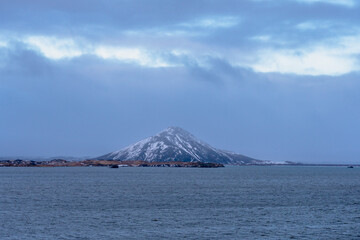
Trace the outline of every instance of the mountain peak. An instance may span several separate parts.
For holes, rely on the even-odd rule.
[[[176,135],[185,137],[195,138],[192,134],[185,130],[180,127],[169,127],[165,129],[164,130],[157,134],[157,136],[163,136],[165,135],[174,136]]]
[[[190,133],[185,130],[179,127],[173,126],[167,128],[161,132],[160,133],[160,134],[163,133],[175,134],[178,133],[188,134]]]
[[[194,162],[207,162],[229,164],[243,164],[260,162],[262,161],[257,160],[241,155],[217,149],[199,140],[189,132],[179,127],[172,126],[167,128],[156,135],[145,139],[122,149],[99,157],[96,159],[107,160],[118,160],[122,161],[137,160],[141,160],[151,162],[166,162],[171,161]]]

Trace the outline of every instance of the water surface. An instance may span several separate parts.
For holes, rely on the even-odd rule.
[[[97,167],[77,168],[0,168],[0,240],[37,239],[205,239],[360,239],[360,168],[349,169],[345,167],[299,167],[283,166],[255,167],[230,167],[214,169],[156,168],[125,168],[113,169]]]

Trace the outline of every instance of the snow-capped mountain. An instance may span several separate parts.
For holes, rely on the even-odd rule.
[[[117,160],[121,161],[140,160],[151,162],[167,162],[171,161],[194,162],[206,162],[228,164],[256,164],[267,163],[262,161],[238,154],[222,150],[217,149],[199,140],[188,132],[178,127],[170,127],[156,135],[145,139],[118,151],[112,152],[97,158],[99,160]]]

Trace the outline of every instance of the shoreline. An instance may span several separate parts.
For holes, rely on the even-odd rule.
[[[17,159],[15,160],[0,160],[0,167],[110,167],[114,168],[123,167],[175,167],[210,168],[216,168],[228,166],[292,166],[307,167],[305,166],[334,167],[360,167],[360,164],[308,164],[298,163],[276,164],[277,163],[269,164],[246,164],[230,165],[218,163],[200,162],[182,162],[178,161],[164,162],[148,162],[139,160],[129,161],[105,160],[91,160],[91,159],[80,161],[70,161],[62,159],[55,159],[48,161],[43,161],[25,160]]]
[[[109,167],[113,168],[124,167],[177,167],[200,168],[213,168],[226,167],[222,164],[217,163],[191,162],[181,162],[177,161],[167,162],[159,162],[133,161],[128,161],[106,160],[95,160],[73,161],[69,161],[61,159],[56,159],[48,161],[40,161],[24,160],[19,159],[15,160],[0,160],[0,167]]]

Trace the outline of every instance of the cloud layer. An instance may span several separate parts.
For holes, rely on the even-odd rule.
[[[286,73],[305,75],[341,75],[357,71],[359,50],[357,44],[360,33],[358,23],[357,4],[351,0],[342,1],[332,0],[262,1],[232,1],[228,0],[221,4],[215,0],[205,5],[176,2],[156,1],[151,5],[141,1],[110,1],[106,4],[92,3],[93,5],[82,8],[85,4],[82,0],[72,5],[55,0],[52,4],[41,1],[31,4],[20,1],[7,2],[7,11],[3,10],[0,35],[0,47],[6,47],[9,41],[18,41],[27,44],[29,48],[38,51],[46,57],[52,59],[71,58],[87,55],[93,55],[105,59],[116,59],[120,61],[133,62],[143,66],[156,67],[171,67],[175,64],[182,64],[177,60],[172,63],[171,58],[176,58],[173,53],[182,53],[183,58],[198,61],[208,56],[222,58],[234,66],[249,67],[256,71]],[[37,18],[28,13],[33,11],[39,12]],[[24,8],[16,8],[21,3]],[[40,18],[48,20],[39,22]],[[347,7],[341,9],[337,5]],[[22,14],[22,20],[17,19]]]

